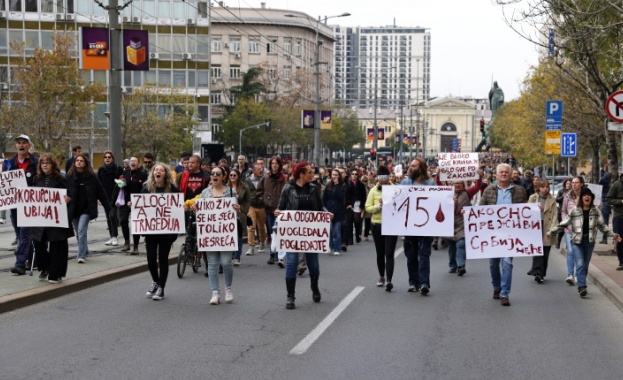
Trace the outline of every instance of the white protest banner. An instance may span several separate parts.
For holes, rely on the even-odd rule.
[[[541,215],[538,203],[521,204],[493,205],[483,206],[465,207],[464,221],[466,254],[467,259],[543,256],[542,237],[542,228]]]
[[[5,210],[13,208],[16,208],[15,195],[18,188],[24,188],[28,187],[25,174],[23,170],[19,169],[17,170],[6,171],[0,173],[0,210]]]
[[[311,211],[282,211],[277,219],[277,237],[276,252],[315,252],[322,253],[329,250],[330,232],[330,218],[329,213],[325,212]]]
[[[222,198],[197,198],[196,205],[197,242],[199,251],[237,251],[238,247],[237,216],[237,212],[232,206],[237,203],[236,198],[230,197]]]
[[[595,196],[594,203],[595,206],[601,206],[602,202],[602,192],[603,186],[598,184],[595,184],[587,183],[587,186],[592,192]]]
[[[67,209],[67,205],[65,201],[66,189],[47,188],[35,187],[19,188],[16,193],[15,198],[17,209],[17,227],[69,227]]]
[[[440,171],[440,181],[455,181],[474,180],[479,178],[477,171],[479,167],[479,153],[439,153],[438,160]]]
[[[453,187],[447,186],[382,186],[382,193],[383,206],[382,211],[382,235],[410,236],[454,236],[454,203],[453,199],[454,191]]]
[[[138,194],[131,194],[131,229],[133,235],[162,234],[179,234],[185,232],[184,201],[184,195],[181,193],[142,193]]]

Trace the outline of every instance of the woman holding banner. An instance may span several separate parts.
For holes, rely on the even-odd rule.
[[[310,211],[327,211],[323,204],[319,188],[312,182],[315,174],[309,163],[303,161],[295,164],[292,170],[293,180],[284,186],[283,190],[280,197],[277,209],[273,212],[277,218],[281,211],[289,210]],[[286,282],[287,294],[286,309],[295,309],[295,292],[297,269],[299,261],[297,252],[287,252],[286,261]],[[306,264],[309,269],[314,303],[320,302],[321,298],[318,285],[319,275],[319,261],[317,252],[305,252],[305,256]],[[333,219],[333,214],[329,213],[330,218]]]
[[[218,251],[207,251],[208,272],[212,291],[212,297],[209,303],[212,305],[216,305],[220,304],[219,280],[218,276],[219,266],[222,266],[225,280],[225,302],[229,303],[233,302],[233,298],[232,285],[233,277],[232,256],[235,251],[230,252]],[[233,198],[237,201],[238,195],[236,191],[226,185],[226,175],[230,172],[223,166],[211,169],[211,179],[209,187],[202,191],[200,198]],[[236,202],[233,206],[238,213],[240,210],[240,206]],[[192,205],[193,202],[187,201],[187,205]]]
[[[578,292],[581,297],[585,297],[587,294],[586,278],[595,243],[597,232],[599,229],[606,237],[614,237],[614,240],[619,244],[622,240],[621,236],[612,232],[605,224],[600,210],[594,204],[594,200],[595,196],[589,188],[583,188],[580,193],[578,206],[570,211],[561,223],[551,229],[546,235],[550,238],[566,227],[571,227],[571,244],[575,259],[577,280]]]
[[[148,266],[152,279],[152,283],[146,294],[147,297],[156,300],[162,300],[164,297],[164,289],[167,281],[169,264],[168,259],[172,244],[177,238],[177,234],[156,234],[158,235],[147,234],[145,237],[146,251]],[[153,167],[143,188],[142,193],[176,193],[180,191],[174,184],[173,178],[170,170],[168,166],[162,163],[157,163]]]
[[[380,276],[376,286],[381,287],[385,286],[387,291],[391,291],[393,288],[392,280],[394,269],[394,253],[397,241],[397,236],[389,235],[382,235],[382,230],[381,226],[382,220],[382,209],[383,205],[382,194],[382,186],[393,185],[389,179],[390,170],[385,166],[382,165],[377,168],[377,185],[371,189],[368,195],[365,206],[365,210],[372,215],[371,219],[372,225],[372,234],[374,241],[376,251],[377,263],[377,268]]]
[[[34,242],[36,256],[40,273],[39,277],[40,281],[47,281],[50,283],[56,283],[66,276],[68,259],[68,238],[74,236],[72,228],[68,226],[66,227],[30,227],[31,236]],[[60,174],[60,168],[56,159],[51,153],[45,153],[40,156],[37,168],[37,174],[34,180],[34,186],[52,188],[63,189],[67,189],[67,180]],[[69,202],[69,197],[65,194],[65,203]]]
[[[548,179],[542,179],[537,181],[533,181],[534,187],[536,192],[529,197],[528,203],[538,203],[541,212],[541,216],[543,237],[543,256],[533,256],[532,261],[532,266],[530,270],[527,274],[535,277],[535,281],[540,284],[544,284],[544,278],[546,275],[551,246],[556,237],[551,240],[546,233],[557,224],[558,210],[556,201],[549,190],[550,185]]]
[[[86,154],[82,153],[75,157],[74,161],[67,175],[69,203],[68,218],[72,219],[78,242],[78,251],[77,258],[78,263],[84,263],[88,252],[87,239],[87,234],[89,222],[98,217],[98,201],[102,204],[106,213],[110,213],[110,204],[104,190],[95,173]]]

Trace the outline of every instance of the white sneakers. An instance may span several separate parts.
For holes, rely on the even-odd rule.
[[[112,246],[116,246],[118,245],[118,241],[117,237],[113,237],[106,241],[105,245]]]
[[[262,253],[265,252],[265,244],[263,243],[261,243],[258,250],[258,253]]]
[[[336,251],[332,254],[335,256],[340,256],[341,254],[341,252],[340,251]]]
[[[76,262],[80,264],[85,263],[86,260],[83,258],[78,258],[77,260],[78,261]]]
[[[220,304],[220,295],[218,291],[213,291],[212,293],[212,297],[209,303],[211,305],[216,305]]]
[[[228,303],[232,303],[234,298],[233,297],[233,293],[231,289],[232,288],[225,288],[225,302]]]
[[[245,253],[246,256],[251,256],[255,254],[255,248],[254,246],[250,246],[248,250]]]
[[[575,284],[574,278],[571,274],[570,276],[567,276],[566,280],[565,280],[567,284],[569,284],[571,286]]]

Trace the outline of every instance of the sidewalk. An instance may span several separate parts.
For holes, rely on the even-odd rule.
[[[142,239],[139,248],[140,256],[131,256],[121,250],[124,238],[120,237],[120,246],[106,246],[105,243],[109,238],[105,219],[100,218],[90,224],[88,234],[90,253],[84,264],[78,264],[75,258],[77,253],[77,242],[75,237],[69,239],[69,259],[67,277],[57,284],[38,281],[39,272],[35,269],[31,277],[28,270],[27,275],[19,276],[10,273],[10,269],[15,263],[14,248],[11,244],[15,237],[12,225],[8,224],[0,225],[0,313],[41,302],[73,292],[127,276],[142,272],[147,272],[147,263],[145,252],[144,239]],[[174,243],[169,260],[170,264],[176,263],[179,248],[183,240],[179,239]]]

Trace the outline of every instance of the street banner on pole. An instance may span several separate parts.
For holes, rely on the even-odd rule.
[[[23,170],[19,169],[17,170],[13,170],[2,172],[0,174],[0,210],[6,210],[16,208],[15,194],[19,188],[24,188],[28,187],[25,174]]]
[[[124,65],[124,70],[129,71],[149,71],[149,32],[146,30],[141,30],[123,29],[123,43]]]
[[[81,50],[80,59],[80,68],[84,70],[110,70],[111,66],[110,57],[110,47],[109,28],[81,27],[80,30],[80,46]]]
[[[464,222],[466,255],[467,259],[511,257],[543,256],[541,213],[537,203],[526,203],[524,204],[490,205],[484,206],[465,207]]]
[[[329,251],[330,227],[330,220],[329,213],[325,212],[311,211],[282,211],[277,219],[277,234],[276,252],[314,252],[323,253]]]
[[[68,227],[67,203],[65,201],[66,189],[47,188],[39,187],[28,187],[24,188],[19,188],[15,196],[17,207],[17,227]]]
[[[238,242],[237,219],[237,212],[232,206],[238,202],[235,197],[226,197],[222,198],[198,198],[196,204],[197,243],[199,251],[236,251]]]
[[[314,123],[315,111],[313,110],[301,110],[301,128],[304,129],[314,129]]]
[[[141,193],[131,195],[131,229],[133,235],[160,234],[180,234],[185,232],[184,201],[184,195],[181,193]]]
[[[454,203],[453,199],[454,189],[450,186],[401,186],[382,186],[382,193],[383,206],[382,211],[382,234],[396,236],[454,236]]]
[[[332,127],[332,118],[331,111],[321,111],[321,129],[326,129],[330,130]]]

